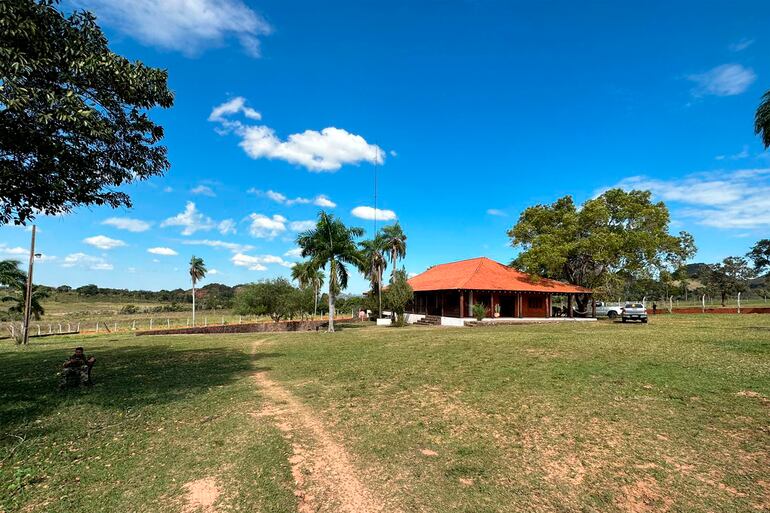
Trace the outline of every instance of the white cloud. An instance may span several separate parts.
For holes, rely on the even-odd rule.
[[[314,205],[319,206],[325,208],[336,208],[337,204],[330,200],[327,196],[323,195],[318,195],[313,201]]]
[[[273,255],[267,255],[253,256],[240,253],[236,253],[231,259],[234,265],[248,268],[249,270],[262,271],[266,270],[267,268],[265,264],[277,264],[289,268],[290,268],[295,264],[285,261],[281,257]]]
[[[191,193],[195,195],[202,195],[212,197],[216,196],[215,192],[209,187],[205,185],[199,185],[190,190]]]
[[[261,214],[252,213],[249,217],[251,220],[249,231],[252,236],[258,238],[266,238],[271,239],[286,231],[286,225],[287,219],[280,215],[273,215],[271,218]]]
[[[189,245],[202,245],[217,248],[223,248],[236,253],[242,253],[254,249],[254,247],[250,245],[246,245],[217,240],[211,240],[205,239],[203,240],[181,240],[182,244]]]
[[[301,197],[290,199],[282,193],[271,190],[264,191],[254,188],[250,188],[246,193],[254,194],[258,196],[264,196],[277,203],[289,206],[297,204],[309,204],[311,203],[317,206],[328,208],[335,208],[336,204],[325,195],[321,194],[312,199]]]
[[[169,193],[173,192],[173,188],[169,186],[165,186],[167,187],[164,187],[163,192],[168,193]]]
[[[218,270],[214,268],[210,269],[207,272],[208,275],[217,275],[222,273]]]
[[[147,251],[152,254],[164,256],[175,256],[179,254],[171,248],[165,247],[154,247],[152,248],[148,248]]]
[[[749,47],[754,43],[754,39],[743,38],[736,42],[729,45],[729,49],[734,52],[739,52]]]
[[[137,233],[147,231],[151,227],[150,223],[141,220],[129,218],[112,217],[103,221],[101,224],[105,225],[109,225],[119,229]]]
[[[398,155],[398,153],[394,150],[390,150],[389,152],[392,157],[397,157]]]
[[[195,203],[187,201],[185,211],[163,221],[160,227],[179,226],[183,227],[182,235],[191,235],[198,231],[207,231],[212,229],[216,226],[213,220],[199,212],[196,207]]]
[[[312,229],[316,226],[316,221],[312,220],[304,220],[302,221],[293,221],[288,225],[292,231],[301,232]]]
[[[272,28],[264,19],[240,0],[75,0],[76,5],[95,12],[100,21],[113,26],[144,44],[158,47],[162,49],[179,51],[188,56],[195,56],[207,47],[220,47],[228,39],[236,39],[247,54],[257,58],[260,54],[260,37],[271,33]]]
[[[770,228],[770,203],[767,199],[770,195],[770,168],[763,169],[750,169],[693,174],[680,179],[661,180],[640,176],[624,179],[617,186],[627,190],[632,189],[650,190],[656,198],[679,205],[679,209],[675,212],[678,216],[690,219],[701,225],[729,229]]]
[[[507,217],[507,213],[501,210],[497,209],[488,209],[486,212],[488,215],[502,217]]]
[[[284,253],[283,257],[294,258],[301,258],[302,248],[297,247],[291,249]]]
[[[234,220],[230,219],[226,219],[217,224],[217,228],[221,235],[233,234],[237,233],[236,232],[236,224]]]
[[[263,125],[249,125],[236,121],[232,121],[225,116],[241,112],[228,106],[233,100],[213,108],[208,120],[220,123],[220,133],[232,132],[241,138],[240,145],[249,156],[254,159],[264,158],[282,160],[293,164],[302,166],[311,171],[326,172],[336,171],[346,164],[358,164],[362,162],[384,163],[385,153],[379,146],[370,144],[361,136],[336,127],[327,127],[320,131],[310,130],[289,135],[286,140],[281,140],[270,127]]]
[[[386,221],[395,220],[397,217],[395,212],[391,210],[375,209],[368,206],[357,206],[350,212],[355,217],[367,220],[372,220],[376,219],[382,221]]]
[[[241,97],[236,97],[215,107],[210,114],[208,120],[214,122],[226,122],[226,116],[240,113],[250,119],[257,120],[261,120],[262,117],[260,113],[253,109],[245,105],[245,98]]]
[[[725,64],[716,67],[704,73],[690,75],[686,78],[696,83],[696,87],[692,91],[693,96],[700,97],[709,95],[722,96],[731,96],[743,93],[756,79],[756,75],[750,68],[746,68],[739,64]]]
[[[747,145],[744,145],[742,150],[740,152],[730,155],[718,155],[715,160],[739,160],[744,159],[750,157],[749,149]]]
[[[109,263],[103,258],[98,256],[93,256],[81,252],[68,255],[64,258],[61,267],[69,268],[77,266],[93,270],[113,270],[113,265]]]
[[[1,252],[7,255],[12,255],[17,256],[26,255],[28,256],[30,251],[28,248],[18,247],[8,247],[4,244],[0,242],[0,252]]]
[[[98,235],[83,239],[83,242],[90,245],[104,250],[108,250],[120,247],[126,246],[125,241],[110,238],[103,235]]]

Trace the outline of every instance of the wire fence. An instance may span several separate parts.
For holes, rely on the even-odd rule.
[[[162,316],[119,320],[110,319],[106,320],[50,321],[30,322],[29,338],[44,337],[58,335],[87,334],[128,333],[150,330],[162,330],[178,328],[220,326],[234,324],[265,322],[274,322],[270,317],[251,315],[206,315],[196,316],[194,325],[191,317],[166,317]],[[19,338],[23,332],[23,322],[5,322],[0,325],[0,339]],[[301,318],[305,320],[324,320],[328,316],[320,315],[309,315]],[[334,318],[347,318],[347,315],[339,315]]]

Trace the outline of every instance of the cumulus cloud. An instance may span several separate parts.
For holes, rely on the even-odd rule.
[[[727,229],[749,229],[770,227],[770,203],[767,199],[770,195],[770,168],[723,171],[693,174],[679,179],[660,180],[643,176],[630,177],[619,182],[617,186],[627,190],[633,189],[650,190],[656,198],[672,203],[677,208],[674,213],[702,225]]]
[[[507,217],[507,215],[504,211],[497,209],[495,209],[491,208],[486,211],[487,214],[492,216],[503,217]]]
[[[179,254],[171,248],[165,247],[154,247],[152,248],[148,248],[147,251],[152,254],[164,256],[175,256]]]
[[[386,221],[395,220],[397,217],[395,212],[391,210],[376,209],[368,206],[359,206],[354,208],[351,212],[352,215],[358,218],[366,220],[373,220]]]
[[[306,231],[312,229],[316,226],[316,221],[312,220],[305,220],[301,221],[293,221],[288,225],[292,231],[301,232]]]
[[[237,233],[236,232],[236,222],[232,219],[227,219],[218,223],[217,228],[221,235],[233,234]]]
[[[0,253],[7,255],[18,256],[29,255],[29,249],[18,246],[16,247],[8,247],[5,243],[0,243]]]
[[[696,84],[691,93],[697,97],[701,97],[710,95],[721,96],[731,96],[740,94],[747,90],[750,85],[756,80],[756,75],[752,69],[746,68],[739,64],[725,64],[716,67],[704,73],[690,75],[686,78]]]
[[[212,229],[217,225],[212,219],[198,211],[194,202],[187,201],[184,212],[165,220],[161,223],[160,227],[173,227],[178,226],[183,228],[181,233],[184,235],[191,235],[198,231],[207,231]]]
[[[217,275],[222,273],[218,270],[214,268],[210,269],[207,272],[208,275]]]
[[[226,249],[235,253],[245,253],[255,248],[253,246],[217,240],[212,240],[205,239],[201,240],[181,240],[182,244],[189,245],[201,245],[216,248],[221,248]]]
[[[251,221],[249,231],[252,236],[258,238],[266,238],[271,239],[286,231],[286,225],[287,219],[280,215],[274,215],[270,217],[260,214],[253,213],[248,217]]]
[[[285,252],[283,256],[289,258],[301,258],[302,248],[297,247],[291,249],[286,252]]]
[[[211,197],[215,197],[216,195],[212,188],[208,186],[204,185],[199,185],[190,190],[191,193],[195,195],[202,195]]]
[[[113,265],[101,257],[89,255],[81,252],[77,252],[66,256],[63,260],[61,266],[67,268],[76,267],[81,267],[93,270],[113,270]]]
[[[145,44],[168,50],[179,51],[188,56],[195,56],[207,48],[223,46],[227,40],[236,39],[249,56],[260,57],[260,38],[271,33],[272,29],[268,22],[240,0],[90,0],[75,0],[75,4],[96,13],[98,19]]]
[[[259,271],[267,270],[266,264],[277,264],[289,268],[293,267],[293,263],[285,261],[281,257],[273,255],[265,255],[253,256],[241,253],[236,253],[231,259],[232,263],[237,266],[246,267],[250,270]]]
[[[311,171],[322,172],[334,172],[346,164],[358,164],[362,162],[384,163],[385,153],[379,146],[370,144],[361,136],[336,127],[327,127],[320,131],[308,130],[290,135],[284,140],[277,136],[273,128],[263,125],[253,125],[231,120],[230,116],[243,111],[227,107],[233,100],[215,107],[208,119],[220,123],[219,132],[223,134],[232,132],[241,139],[239,144],[252,159],[266,158],[280,160],[302,166]]]
[[[101,224],[112,226],[118,229],[124,230],[137,233],[147,231],[151,226],[151,224],[145,221],[124,217],[112,217],[103,221]]]
[[[83,242],[89,245],[96,247],[100,249],[107,250],[113,249],[119,247],[126,246],[125,241],[110,238],[103,235],[98,235],[83,239]]]
[[[226,122],[227,117],[238,113],[242,114],[247,118],[255,120],[261,120],[261,114],[252,108],[245,106],[246,100],[242,97],[236,97],[228,101],[215,107],[209,116],[208,120],[214,122]]]
[[[271,190],[264,191],[254,188],[250,188],[246,193],[254,194],[258,196],[263,196],[279,204],[290,206],[298,204],[314,204],[314,205],[326,208],[334,208],[338,206],[325,195],[318,195],[311,199],[303,197],[288,198],[285,194]]]

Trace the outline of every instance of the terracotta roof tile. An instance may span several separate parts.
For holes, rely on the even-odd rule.
[[[451,290],[495,290],[537,292],[570,293],[582,293],[592,291],[582,287],[548,279],[536,279],[524,273],[485,257],[471,259],[437,265],[408,280],[414,291]]]

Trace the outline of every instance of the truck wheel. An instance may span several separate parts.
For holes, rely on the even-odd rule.
[[[626,318],[622,318],[622,322],[625,323],[627,322],[627,319]]]
[[[646,318],[641,320],[643,321],[642,322],[646,324],[647,322],[648,324],[648,319]]]
[[[618,315],[617,312],[613,311],[609,311],[607,315],[610,320],[617,318]]]

